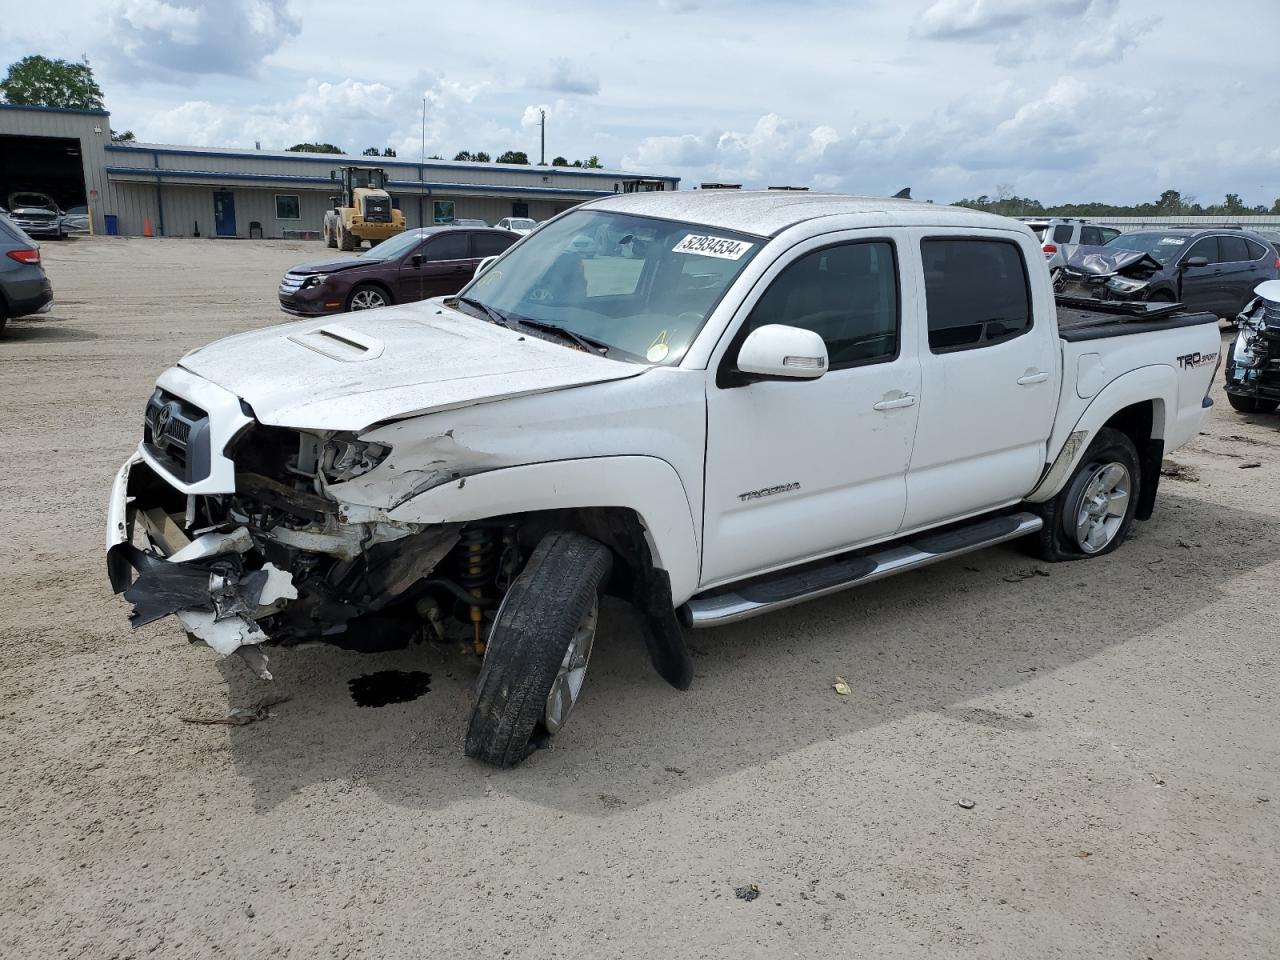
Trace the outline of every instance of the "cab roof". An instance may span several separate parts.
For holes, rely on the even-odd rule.
[[[1011,219],[965,208],[888,198],[786,191],[690,190],[619,194],[588,203],[585,208],[690,222],[765,237],[772,237],[799,223],[820,218],[846,215],[864,215],[882,222],[885,215],[900,219],[904,224],[938,226],[965,226],[1009,229],[1011,225],[1023,226]]]

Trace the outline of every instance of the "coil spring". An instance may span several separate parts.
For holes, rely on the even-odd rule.
[[[481,597],[483,588],[494,580],[496,560],[496,542],[491,529],[484,527],[469,527],[461,532],[459,540],[460,549],[458,578],[462,586],[477,597]],[[474,629],[473,645],[477,656],[483,656],[486,645],[482,637],[483,609],[473,604],[470,609],[470,618]]]

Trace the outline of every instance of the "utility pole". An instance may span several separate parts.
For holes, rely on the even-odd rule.
[[[545,109],[540,109],[540,122],[541,140],[540,165],[546,165],[545,152],[545,125],[546,113]]]

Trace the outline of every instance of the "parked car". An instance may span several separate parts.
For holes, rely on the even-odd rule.
[[[291,268],[284,276],[277,292],[282,310],[298,316],[312,316],[381,307],[397,303],[404,303],[455,293],[471,279],[480,260],[503,252],[520,237],[507,231],[450,226],[418,229],[401,233],[356,256],[307,262]]]
[[[467,218],[458,218],[452,221],[450,225],[460,227],[489,228],[489,224],[483,219]]]
[[[1121,234],[1118,229],[1089,223],[1083,219],[1067,218],[1021,218],[1038,238],[1052,277],[1058,281],[1060,269],[1067,263],[1063,247],[1071,245],[1103,245]]]
[[[1237,411],[1249,413],[1272,413],[1280,404],[1280,279],[1262,282],[1254,291],[1255,295],[1236,319],[1237,335],[1228,350],[1226,363],[1224,388],[1230,405]]]
[[[61,218],[62,230],[64,234],[87,232],[89,228],[89,212],[86,205],[73,206],[63,213]]]
[[[39,245],[7,216],[0,213],[0,333],[9,319],[46,312],[51,308],[53,300],[52,286],[42,267]]]
[[[8,195],[9,218],[31,237],[47,237],[61,240],[65,234],[60,221],[63,213],[52,198],[42,193],[27,191],[17,191]]]
[[[1173,228],[1122,234],[1101,247],[1080,247],[1070,249],[1060,293],[1094,299],[1181,303],[1190,308],[1209,311],[1224,319],[1233,319],[1253,296],[1253,289],[1261,282],[1276,278],[1280,269],[1280,256],[1263,238],[1251,232],[1234,229]]]
[[[525,217],[508,217],[497,222],[496,227],[500,229],[505,229],[520,235],[526,235],[534,230],[538,225],[538,221]]]
[[[542,226],[451,298],[240,334],[191,352],[161,376],[147,405],[141,442],[119,470],[108,502],[106,562],[113,588],[134,605],[134,626],[171,616],[221,655],[237,654],[266,679],[270,643],[384,644],[389,636],[465,636],[482,662],[465,742],[467,754],[498,766],[520,762],[540,739],[561,733],[582,690],[607,591],[631,604],[657,672],[681,690],[693,681],[684,629],[725,625],[1001,542],[1028,537],[1045,560],[1092,559],[1111,553],[1154,507],[1162,456],[1197,436],[1221,346],[1214,316],[1137,303],[1057,310],[1038,240],[1022,223],[969,209],[842,196],[674,191],[601,197]],[[583,235],[621,238],[579,255],[574,240]]]

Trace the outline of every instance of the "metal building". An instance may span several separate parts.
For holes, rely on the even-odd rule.
[[[408,227],[450,222],[456,218],[479,218],[491,223],[508,216],[528,216],[540,221],[588,199],[628,190],[637,179],[664,185],[658,189],[678,189],[679,178],[590,169],[303,153],[111,142],[109,113],[0,105],[0,205],[13,190],[36,190],[53,196],[65,210],[82,203],[90,207],[94,232],[141,236],[148,227],[155,236],[263,237],[271,238],[319,236],[323,215],[338,187],[329,173],[341,164],[385,169],[394,205],[404,213]]]

